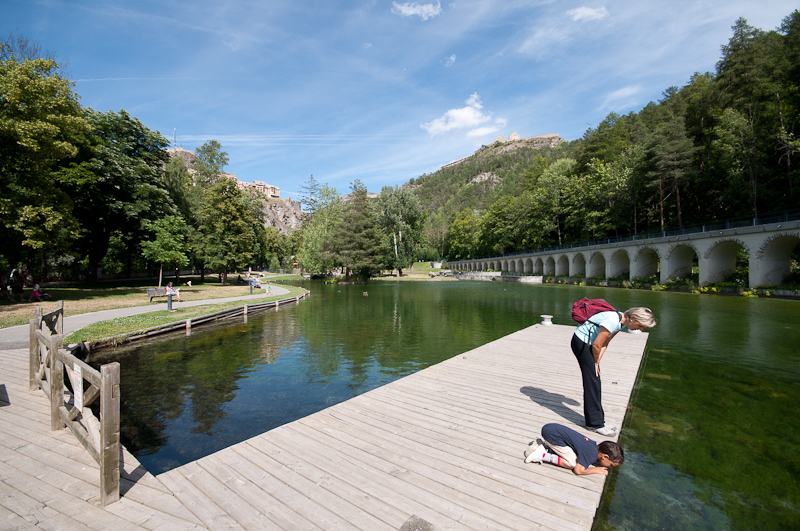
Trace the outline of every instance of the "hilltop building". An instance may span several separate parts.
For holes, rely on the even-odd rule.
[[[255,190],[263,194],[272,199],[280,199],[280,188],[276,186],[270,185],[262,181],[246,182],[240,181],[234,174],[223,172],[220,176],[236,180],[238,188],[242,190],[250,189]],[[181,147],[173,147],[166,150],[171,157],[178,157],[182,159],[190,174],[196,173],[193,166],[196,161],[196,154],[192,151],[184,149]]]
[[[251,183],[237,180],[237,187],[242,190],[253,189],[264,194],[270,198],[276,199],[280,198],[280,188],[276,186],[270,185],[262,181],[255,181]]]

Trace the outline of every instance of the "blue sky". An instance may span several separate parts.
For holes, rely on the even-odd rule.
[[[454,2],[370,0],[129,1],[111,0],[0,0],[0,30],[4,37],[13,31],[35,41],[63,61],[83,105],[101,111],[125,109],[149,127],[186,149],[193,150],[211,138],[219,141],[231,160],[226,170],[244,181],[261,180],[281,188],[281,196],[294,198],[310,175],[346,194],[354,178],[364,182],[371,193],[386,185],[398,185],[467,155],[497,137],[517,132],[523,137],[557,132],[568,141],[579,138],[611,112],[626,114],[661,98],[665,88],[685,85],[693,73],[712,71],[738,17],[763,30],[775,29],[798,4],[783,0],[651,1],[645,0],[577,1],[458,0]]]

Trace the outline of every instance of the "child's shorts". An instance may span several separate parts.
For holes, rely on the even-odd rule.
[[[562,458],[567,465],[571,468],[575,467],[577,463],[577,456],[575,452],[571,447],[567,446],[556,446],[545,440],[545,441],[552,451]]]

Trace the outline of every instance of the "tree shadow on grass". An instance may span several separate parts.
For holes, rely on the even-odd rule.
[[[549,392],[543,389],[529,386],[525,386],[520,389],[521,393],[527,396],[533,401],[557,414],[566,420],[580,426],[584,425],[584,416],[574,411],[567,406],[581,406],[581,402],[558,393]]]

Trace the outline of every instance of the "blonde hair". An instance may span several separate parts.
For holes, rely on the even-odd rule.
[[[657,324],[652,312],[649,308],[643,307],[636,307],[626,310],[624,313],[626,320],[633,318],[634,319],[643,326],[647,328],[652,328]]]

